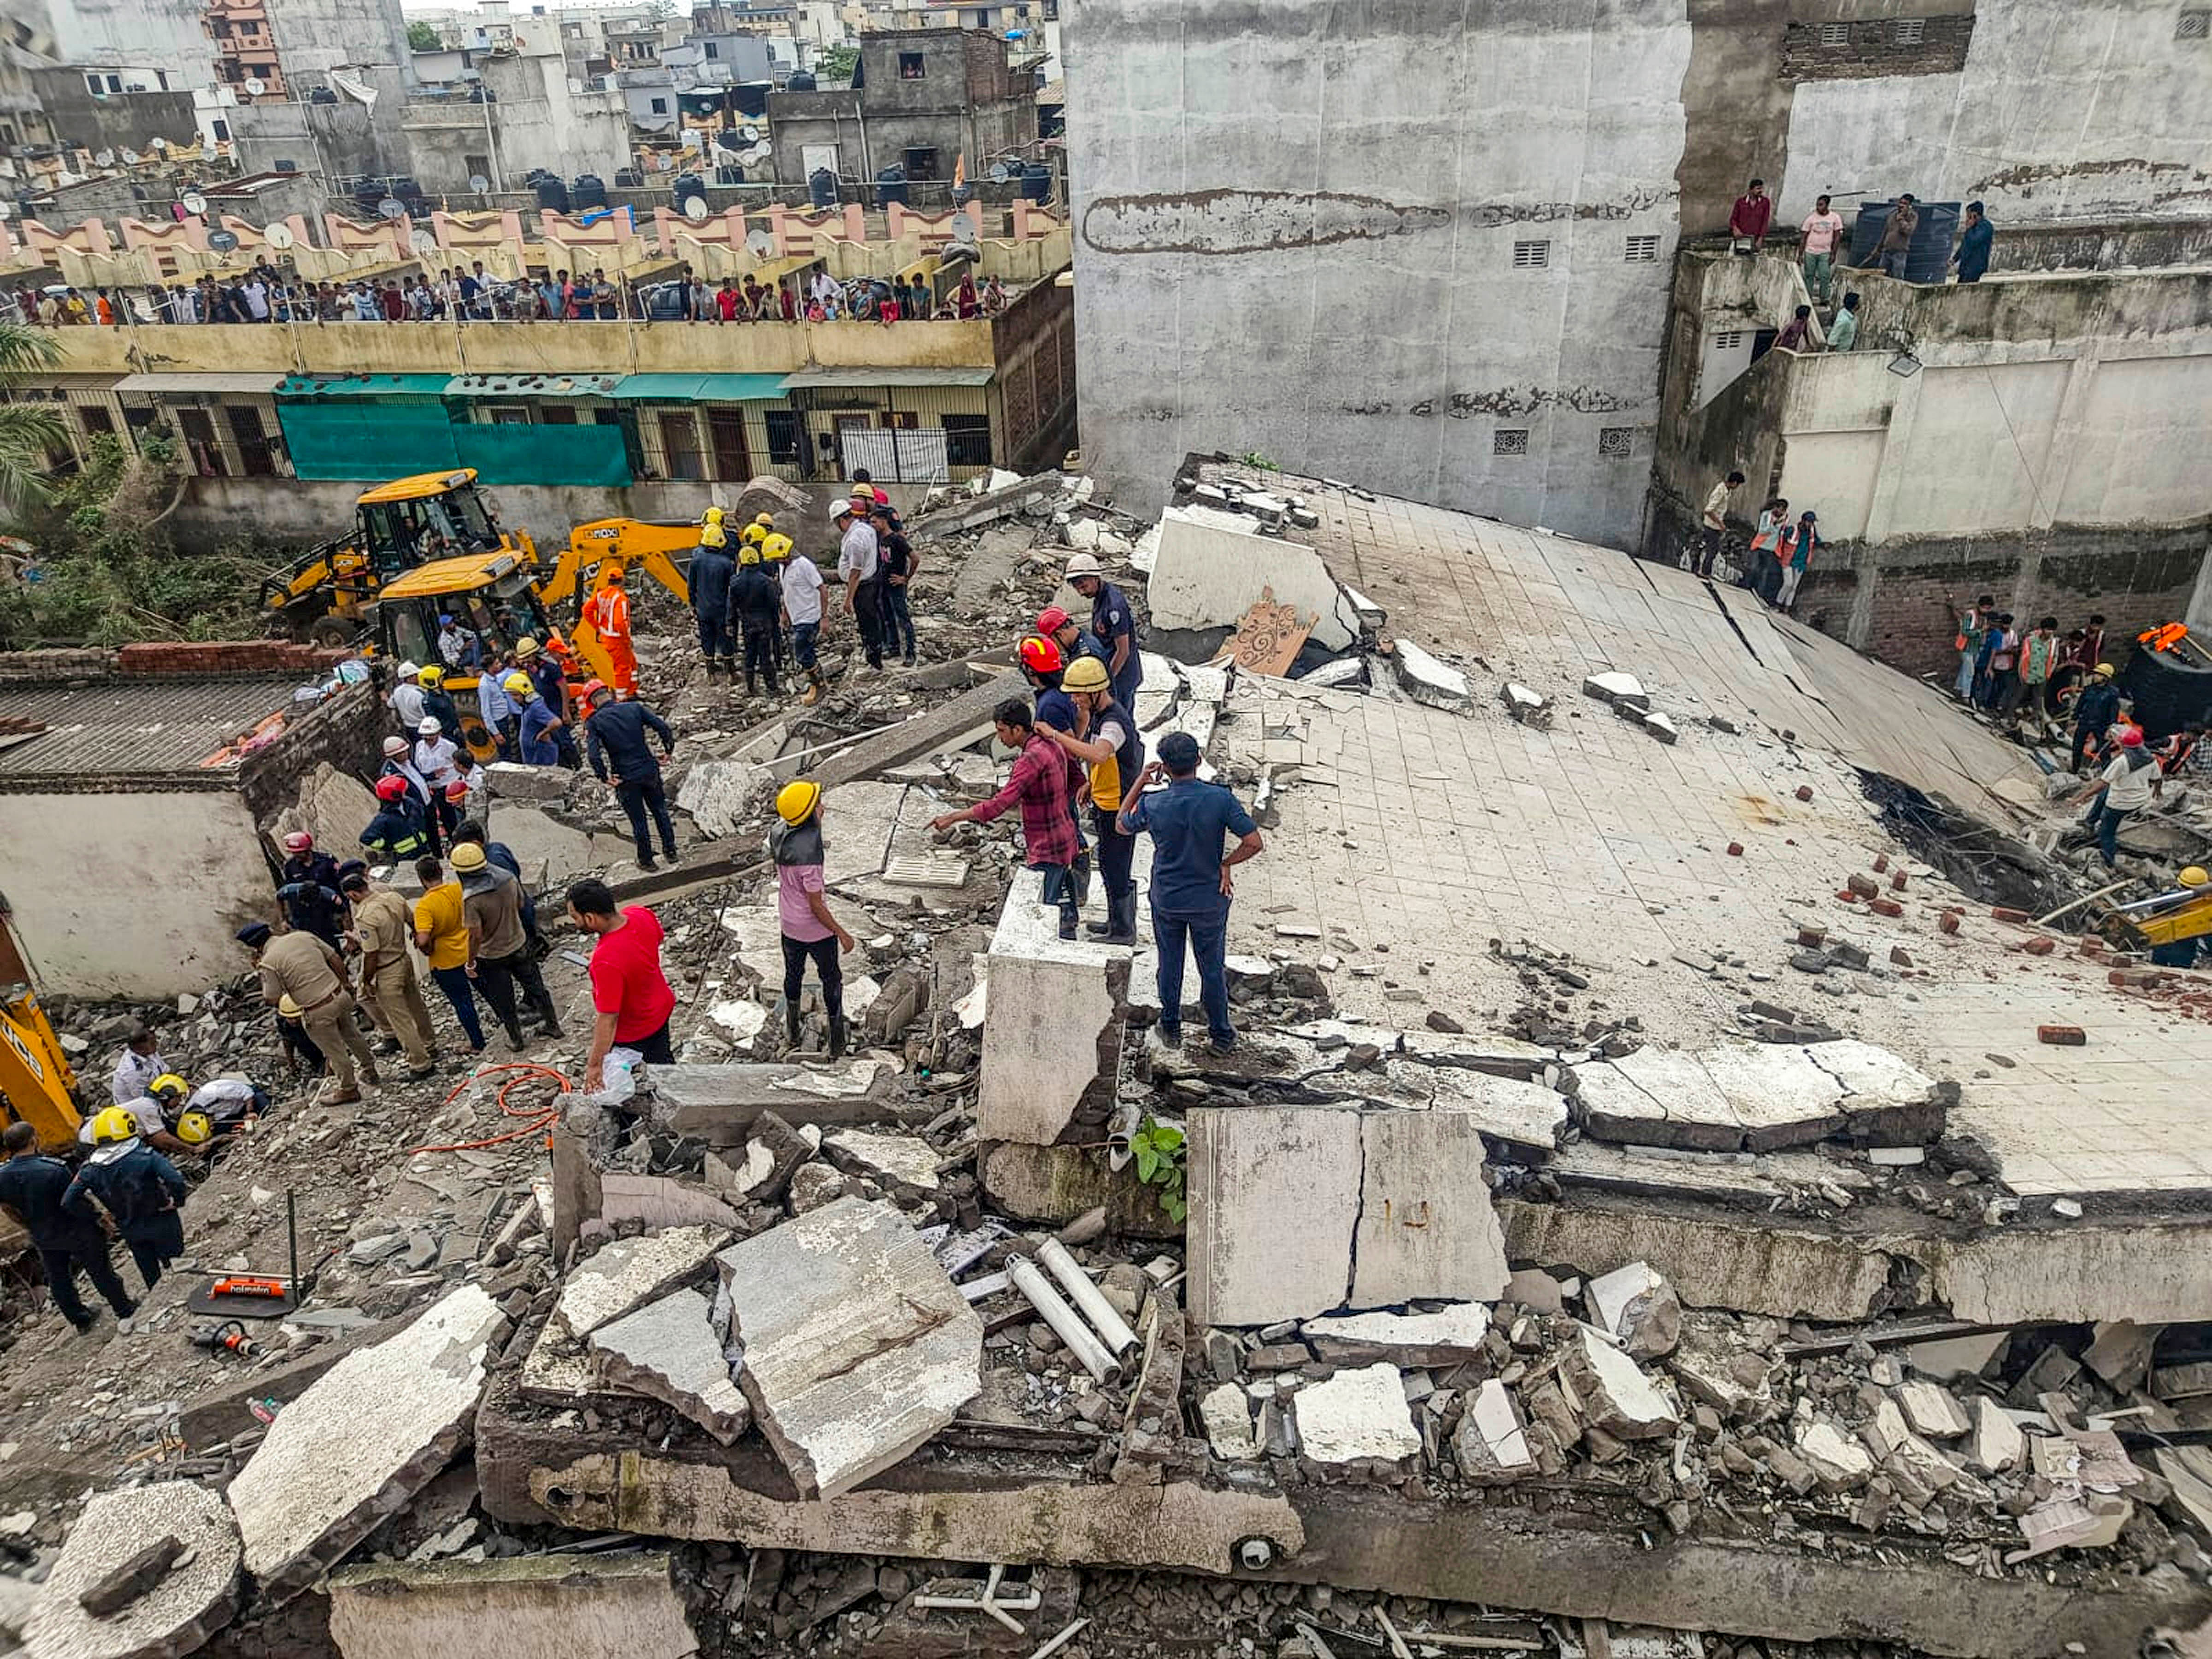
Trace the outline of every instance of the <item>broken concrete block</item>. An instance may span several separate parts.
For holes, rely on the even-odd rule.
[[[2165,1328],[2163,1324],[2141,1324],[2124,1320],[2100,1323],[2094,1327],[2093,1341],[2082,1356],[2083,1364],[2119,1394],[2125,1395],[2142,1386],[2148,1377],[2153,1347]]]
[[[1796,1449],[1822,1488],[1832,1493],[1853,1490],[1871,1478],[1875,1464],[1865,1449],[1832,1423],[1818,1420],[1801,1426],[1796,1437]]]
[[[823,1139],[824,1151],[849,1172],[871,1176],[884,1186],[917,1194],[934,1194],[940,1183],[937,1170],[940,1155],[919,1136],[872,1133],[855,1128],[828,1132]]]
[[[1918,1373],[1939,1382],[1979,1374],[1996,1352],[2008,1340],[2009,1332],[1998,1331],[1908,1345],[1899,1350],[1906,1362]]]
[[[1230,529],[1190,509],[1170,507],[1162,515],[1158,545],[1146,591],[1152,631],[1204,633],[1231,628],[1272,590],[1273,602],[1316,617],[1309,637],[1328,651],[1345,651],[1355,642],[1355,629],[1347,623],[1338,584],[1318,553],[1300,544]]]
[[[713,1328],[708,1300],[696,1291],[683,1288],[595,1329],[587,1339],[599,1376],[610,1386],[663,1401],[696,1424],[724,1445],[733,1444],[750,1424],[750,1409],[732,1376],[732,1366]]]
[[[2135,1509],[2131,1501],[2124,1498],[2090,1493],[2080,1499],[2052,1498],[2021,1516],[2018,1522],[2027,1547],[2005,1554],[2004,1562],[2009,1566],[2063,1548],[2099,1548],[2116,1543]]]
[[[282,1412],[228,1492],[243,1541],[244,1560],[268,1606],[281,1606],[307,1587],[443,1469],[470,1436],[492,1346],[504,1334],[507,1319],[483,1288],[471,1284],[451,1291],[394,1337],[347,1355]]]
[[[1915,1379],[1903,1383],[1899,1399],[1905,1415],[1915,1431],[1935,1440],[1962,1437],[1972,1425],[1966,1412],[1950,1394],[1935,1383]]]
[[[833,1498],[898,1462],[945,1425],[981,1389],[981,1322],[912,1225],[890,1204],[846,1198],[730,1247],[716,1256],[721,1279],[714,1305],[719,1336],[744,1345],[740,1381],[758,1421],[805,1498]]]
[[[1678,727],[1668,716],[1660,711],[1646,710],[1639,716],[1639,723],[1647,732],[1669,746],[1677,743],[1680,735]]]
[[[1560,1377],[1571,1390],[1569,1402],[1587,1422],[1624,1441],[1670,1436],[1680,1418],[1671,1402],[1632,1360],[1599,1333],[1584,1328],[1564,1353]]]
[[[747,1143],[742,1150],[713,1149],[706,1155],[702,1173],[709,1188],[730,1199],[744,1198],[765,1185],[774,1170],[776,1158],[766,1144],[757,1139]]]
[[[1582,688],[1585,695],[1613,707],[1650,708],[1650,698],[1638,679],[1632,675],[1618,672],[1607,672],[1587,677]]]
[[[1540,726],[1548,726],[1552,711],[1550,700],[1527,686],[1508,681],[1501,687],[1501,696],[1510,716],[1521,723]]]
[[[811,1163],[801,1165],[792,1176],[788,1191],[789,1207],[794,1215],[801,1215],[821,1209],[845,1195],[847,1180],[842,1172],[828,1164]]]
[[[1195,1109],[1188,1115],[1188,1227],[1190,1313],[1202,1325],[1257,1325],[1316,1316],[1342,1306],[1349,1285],[1354,1223],[1360,1204],[1362,1164],[1360,1115],[1343,1107],[1247,1107]]]
[[[241,1546],[237,1524],[221,1495],[194,1482],[166,1481],[94,1494],[70,1532],[21,1630],[30,1652],[58,1659],[124,1659],[190,1654],[230,1623],[238,1606]],[[109,1579],[118,1565],[153,1540],[175,1538],[183,1547],[155,1583],[106,1615],[88,1609],[82,1598]]]
[[[106,1620],[157,1586],[188,1547],[176,1534],[167,1532],[125,1558],[108,1573],[82,1591],[76,1598],[81,1607],[95,1618]]]
[[[1564,1303],[1561,1282],[1541,1269],[1516,1270],[1510,1277],[1501,1298],[1538,1312],[1557,1313],[1563,1310]]]
[[[1964,1480],[1963,1471],[1913,1431],[1899,1406],[1893,1400],[1884,1399],[1861,1433],[1872,1451],[1902,1476],[1936,1492]]]
[[[1431,1066],[1431,1109],[1468,1113],[1487,1138],[1504,1143],[1508,1149],[1546,1158],[1557,1150],[1571,1115],[1568,1097],[1541,1083],[1500,1075],[1461,1065]]]
[[[1467,677],[1410,641],[1400,637],[1394,643],[1391,659],[1398,683],[1413,701],[1432,707],[1449,708],[1467,702],[1471,694]]]
[[[558,769],[495,761],[483,769],[494,799],[503,800],[523,799],[556,802],[563,800],[572,775]]]
[[[1729,1042],[1701,1051],[1698,1059],[1744,1126],[1746,1149],[1758,1152],[1817,1141],[1833,1133],[1844,1085],[1809,1059],[1807,1049],[1795,1045]]]
[[[1994,1401],[1985,1396],[1976,1399],[1972,1437],[1966,1450],[1968,1465],[1984,1474],[1995,1475],[2019,1468],[2027,1457],[2026,1436],[2013,1418]]]
[[[1488,1309],[1479,1304],[1465,1303],[1432,1313],[1396,1315],[1385,1312],[1364,1313],[1308,1322],[1300,1332],[1320,1358],[1334,1363],[1355,1364],[1384,1361],[1407,1367],[1446,1366],[1479,1358],[1490,1323]]]
[[[1637,1261],[1588,1282],[1583,1294],[1592,1314],[1592,1323],[1621,1339],[1628,1352],[1638,1359],[1662,1357],[1674,1350],[1680,1334],[1681,1310],[1678,1297],[1665,1279],[1645,1262]]]
[[[601,1327],[656,1298],[664,1291],[701,1269],[731,1237],[727,1231],[710,1226],[686,1226],[612,1241],[574,1268],[564,1283],[550,1318],[553,1323],[574,1339],[582,1340]]]
[[[766,1113],[779,1113],[788,1123],[827,1126],[881,1124],[891,1116],[890,1097],[898,1069],[876,1059],[860,1056],[837,1066],[816,1067],[788,1063],[683,1064],[645,1068],[644,1086],[649,1094],[652,1123],[656,1129],[720,1147],[738,1146],[755,1133],[758,1119]]]
[[[686,1659],[700,1651],[665,1553],[562,1553],[483,1561],[443,1561],[430,1565],[380,1562],[346,1567],[330,1577],[331,1637],[343,1659],[421,1659],[424,1655],[466,1654],[472,1659]]]
[[[1019,874],[1010,885],[986,962],[990,993],[985,1006],[976,1129],[981,1139],[1047,1146],[1059,1142],[1079,1117],[1102,1123],[1110,1112],[1119,1066],[1130,958],[1127,948],[1057,939],[1057,912],[1045,909],[1035,874]]]
[[[1260,1446],[1255,1433],[1250,1404],[1243,1387],[1232,1382],[1221,1384],[1201,1397],[1200,1403],[1200,1419],[1215,1455],[1229,1461],[1248,1461],[1260,1456]]]
[[[1398,1368],[1380,1362],[1369,1367],[1340,1371],[1325,1381],[1306,1386],[1292,1397],[1297,1429],[1304,1457],[1319,1463],[1348,1463],[1371,1461],[1394,1462],[1419,1455],[1423,1442],[1413,1424]]]
[[[1431,1111],[1381,1111],[1360,1115],[1361,1185],[1348,1299],[1354,1308],[1395,1305],[1414,1298],[1494,1299],[1510,1276],[1503,1236],[1484,1177],[1485,1152],[1478,1125],[1464,1114]]]
[[[1452,1453],[1462,1474],[1470,1480],[1494,1480],[1535,1472],[1536,1462],[1528,1444],[1527,1431],[1511,1395],[1502,1382],[1494,1377],[1484,1380],[1468,1401],[1451,1443]]]

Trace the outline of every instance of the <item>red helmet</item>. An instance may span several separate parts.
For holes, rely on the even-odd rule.
[[[1048,607],[1037,615],[1036,623],[1037,633],[1048,638],[1071,621],[1070,614],[1057,605]]]
[[[289,854],[297,854],[311,851],[313,846],[312,835],[303,831],[295,831],[284,836],[283,846]]]
[[[587,703],[596,695],[608,689],[603,680],[593,678],[586,682],[579,693],[582,700]]]
[[[1024,668],[1035,673],[1042,674],[1060,672],[1063,665],[1061,653],[1054,641],[1038,635],[1032,635],[1022,640],[1018,651],[1020,662]]]
[[[379,780],[375,786],[374,793],[380,799],[389,802],[398,799],[406,793],[410,786],[407,780],[402,775],[395,774]]]
[[[445,793],[447,801],[457,801],[465,799],[470,793],[467,784],[457,779],[447,786]]]

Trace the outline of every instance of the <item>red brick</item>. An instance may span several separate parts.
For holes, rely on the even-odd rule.
[[[1799,927],[1797,933],[1797,941],[1800,945],[1808,950],[1819,950],[1826,944],[1826,930],[1821,927],[1807,926]]]
[[[2086,1032],[2081,1027],[2061,1025],[2040,1025],[2038,1029],[2039,1042],[2055,1046],[2086,1046]]]
[[[2021,948],[2025,953],[2034,956],[2049,956],[2056,950],[2056,940],[2047,936],[2039,936],[2025,940]]]
[[[1905,872],[1899,870],[1891,873],[1889,886],[1893,891],[1902,892],[1907,889],[1907,877]]]
[[[1849,890],[1864,898],[1874,898],[1880,890],[1878,884],[1869,876],[1856,872],[1847,877],[1846,885]]]
[[[1867,901],[1867,908],[1874,914],[1891,918],[1900,918],[1903,914],[1903,906],[1892,899],[1875,898]]]
[[[1994,907],[1990,913],[1992,919],[2001,921],[2017,923],[2028,923],[2033,919],[2024,911],[2004,907]]]
[[[1738,842],[1730,842],[1727,848],[1727,855],[1733,857],[1740,857],[1743,855],[1744,849],[1741,844]]]
[[[1838,890],[1835,896],[1840,900],[1850,903],[1858,903],[1861,899],[1861,894],[1848,890]]]
[[[1956,934],[1960,930],[1960,918],[1956,913],[1947,911],[1939,916],[1937,924],[1940,931],[1947,934]]]
[[[1872,868],[1875,873],[1882,873],[1887,872],[1889,866],[1887,854],[1881,854],[1876,856],[1873,862]]]
[[[1810,802],[1814,797],[1814,792],[1809,786],[1800,785],[1795,792],[1795,798],[1801,802]]]

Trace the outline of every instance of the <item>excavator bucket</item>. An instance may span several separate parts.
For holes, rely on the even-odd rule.
[[[73,1097],[75,1077],[52,1026],[39,1006],[5,898],[0,896],[0,1103],[3,1103],[9,1120],[29,1122],[38,1132],[41,1146],[58,1152],[74,1142],[82,1121]]]

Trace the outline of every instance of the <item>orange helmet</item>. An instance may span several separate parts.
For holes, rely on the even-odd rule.
[[[595,695],[608,689],[604,681],[597,678],[593,678],[586,682],[580,690],[580,696],[587,704]]]
[[[1034,635],[1023,639],[1018,648],[1019,659],[1024,668],[1035,673],[1044,674],[1060,672],[1063,665],[1061,653],[1055,641],[1042,636]]]

